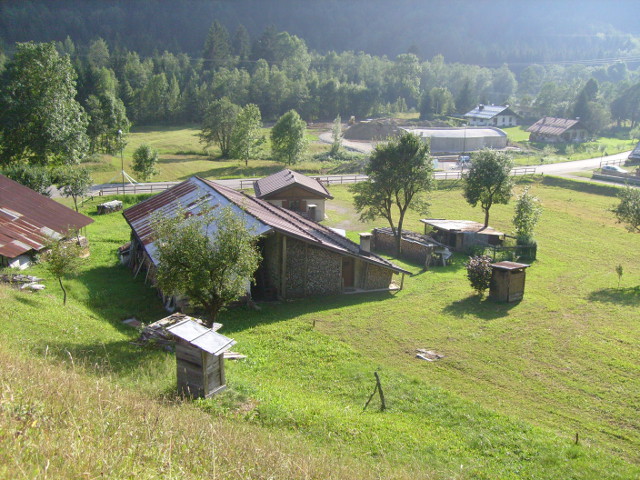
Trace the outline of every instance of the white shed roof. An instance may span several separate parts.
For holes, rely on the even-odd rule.
[[[202,350],[214,355],[219,355],[230,349],[237,342],[212,330],[188,318],[184,320],[166,328],[171,334]]]

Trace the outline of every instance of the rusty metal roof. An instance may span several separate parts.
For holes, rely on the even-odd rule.
[[[543,117],[527,129],[528,132],[538,134],[558,136],[561,135],[571,128],[579,124],[579,121],[574,119],[568,119],[552,117]]]
[[[254,182],[254,190],[257,198],[264,198],[268,196],[279,192],[291,186],[298,186],[316,195],[329,199],[333,198],[324,186],[317,180],[289,169],[286,169],[258,180]]]
[[[153,212],[159,212],[163,216],[171,217],[181,208],[196,214],[205,206],[209,208],[230,205],[238,215],[243,215],[247,226],[258,236],[274,231],[338,253],[359,258],[364,261],[391,269],[396,272],[407,272],[388,261],[374,254],[362,255],[357,244],[326,227],[303,217],[292,211],[271,204],[265,201],[210,181],[195,176],[124,211],[123,215],[143,245],[153,261],[157,262],[156,250],[151,225]]]
[[[40,251],[51,238],[59,238],[70,229],[79,229],[93,222],[91,218],[81,214],[0,174],[0,254],[10,259],[31,250]]]
[[[503,236],[504,233],[496,230],[489,226],[488,225],[485,229],[484,224],[473,221],[465,220],[428,219],[421,219],[420,221],[439,230],[442,230],[455,233],[475,233],[479,234]]]

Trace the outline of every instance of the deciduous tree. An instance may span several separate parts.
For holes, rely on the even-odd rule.
[[[7,166],[1,171],[5,176],[45,196],[50,196],[49,190],[53,182],[51,171],[47,167],[36,165],[31,165],[24,163],[20,163]]]
[[[255,158],[261,146],[266,141],[261,132],[262,124],[261,114],[257,105],[253,104],[248,104],[240,110],[236,118],[236,121],[232,131],[231,142],[231,155],[244,161],[247,166],[249,158]]]
[[[87,115],[75,99],[76,91],[76,74],[67,56],[61,57],[56,50],[53,43],[38,44],[30,42],[18,44],[14,56],[7,66],[0,89],[0,135],[3,139],[0,154],[0,162],[7,163],[22,160],[43,165],[50,163],[74,163],[86,153],[88,147],[87,128]]]
[[[484,226],[488,227],[490,207],[494,204],[507,204],[511,198],[512,192],[513,180],[510,172],[513,166],[511,158],[505,153],[486,149],[472,154],[471,166],[464,180],[464,197],[473,208],[479,203],[483,212],[485,213]]]
[[[513,220],[514,230],[520,244],[527,244],[532,242],[533,238],[533,233],[542,213],[542,208],[539,199],[529,193],[528,186],[517,198]]]
[[[66,167],[58,171],[57,186],[63,196],[72,198],[76,212],[78,211],[78,206],[77,202],[79,197],[80,198],[87,195],[92,184],[92,180],[89,172],[86,168],[80,167]]]
[[[428,206],[424,197],[433,187],[433,164],[429,156],[429,145],[413,134],[407,133],[384,144],[379,144],[373,152],[366,170],[368,180],[351,186],[355,207],[362,221],[372,220],[379,217],[385,218],[389,224],[395,237],[397,254],[401,254],[401,239],[405,214],[410,207],[425,213]]]
[[[230,102],[228,98],[224,97],[222,99],[213,101],[207,108],[202,125],[202,130],[200,136],[201,142],[208,146],[216,144],[220,147],[222,157],[228,157],[231,149],[231,141],[234,127],[236,123],[236,117],[240,111],[240,107]]]
[[[620,203],[615,207],[612,210],[619,222],[626,224],[625,226],[629,232],[640,233],[640,189],[628,186],[619,192]]]
[[[247,291],[254,273],[260,263],[260,255],[256,248],[255,237],[247,226],[242,214],[234,211],[232,207],[228,207],[189,216],[182,210],[171,218],[155,217],[152,226],[155,233],[155,242],[158,254],[157,285],[166,294],[178,294],[185,295],[195,304],[202,306],[208,315],[208,326],[212,325],[223,307],[243,296]]]
[[[284,162],[289,165],[296,163],[305,150],[307,143],[305,139],[306,124],[295,110],[291,110],[280,117],[272,129],[271,133],[272,153],[274,159]]]
[[[67,296],[67,292],[62,282],[63,278],[77,275],[79,269],[82,263],[80,256],[82,252],[82,248],[74,241],[64,241],[57,239],[51,239],[46,248],[45,252],[40,259],[44,262],[46,270],[57,279],[63,292],[63,305],[66,305]],[[64,237],[71,238],[77,234],[70,232]]]
[[[144,181],[148,180],[153,176],[160,172],[156,167],[158,160],[158,153],[146,144],[142,144],[134,152],[133,157],[132,170]]]

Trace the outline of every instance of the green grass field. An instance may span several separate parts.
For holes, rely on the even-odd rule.
[[[525,299],[517,304],[496,304],[476,297],[465,279],[462,254],[450,266],[426,271],[404,264],[414,275],[406,279],[401,293],[336,296],[262,305],[260,312],[239,308],[222,313],[223,333],[238,340],[236,350],[249,356],[245,361],[227,363],[229,390],[214,399],[195,402],[196,409],[175,399],[175,361],[171,353],[131,345],[137,333],[120,322],[131,315],[147,323],[165,315],[153,290],[117,263],[114,250],[128,239],[129,231],[120,214],[92,217],[97,221],[87,228],[93,255],[78,278],[66,281],[70,291],[69,304],[63,309],[59,287],[48,277],[46,291],[33,295],[1,287],[0,347],[5,363],[17,366],[0,373],[0,431],[24,433],[0,436],[0,478],[42,477],[49,453],[68,435],[71,439],[73,465],[54,460],[50,475],[62,478],[80,475],[74,464],[90,475],[125,476],[127,464],[148,478],[166,476],[170,467],[175,478],[197,478],[219,471],[219,478],[403,478],[465,479],[634,478],[640,477],[640,382],[640,352],[636,346],[640,333],[640,275],[636,256],[638,236],[626,232],[607,211],[615,202],[615,188],[547,177],[533,180],[532,193],[540,197],[545,209],[538,229],[539,259],[528,269]],[[435,217],[481,219],[482,213],[464,203],[460,189],[449,187],[433,192],[431,215]],[[351,208],[350,192],[344,187],[332,187],[326,224],[358,232],[373,225],[359,223]],[[223,432],[227,448],[215,447],[211,464],[181,453],[178,445],[207,434],[202,428]],[[378,413],[376,398],[365,412],[361,411],[374,386],[373,371],[379,371],[389,409]],[[490,225],[508,232],[514,205],[493,207]],[[154,413],[162,403],[162,431],[150,431],[141,402],[149,402]],[[247,442],[234,429],[250,437],[255,450],[244,461],[229,452]],[[415,357],[416,348],[433,349],[446,356],[438,362],[423,362]],[[101,448],[116,422],[131,426],[131,441],[120,429],[107,449]],[[142,460],[127,444],[160,442]],[[78,377],[75,388],[55,387],[70,367]],[[298,449],[281,448],[283,457],[273,461],[271,444],[299,445]],[[102,413],[76,398],[102,399]],[[411,214],[406,228],[420,231],[419,217]],[[614,266],[622,264],[625,271],[619,289]],[[134,399],[120,411],[111,407],[125,397]],[[195,426],[184,417],[198,418]],[[169,426],[165,416],[176,417]]]
[[[128,142],[123,152],[124,165],[125,171],[135,177],[131,167],[133,153],[141,144],[148,144],[159,153],[158,168],[161,172],[150,180],[155,181],[166,181],[183,180],[197,174],[205,178],[215,179],[264,176],[278,171],[285,167],[283,163],[273,161],[268,158],[270,150],[269,134],[270,129],[262,129],[267,140],[263,147],[263,158],[249,160],[248,165],[239,160],[219,159],[220,151],[216,148],[212,147],[205,150],[204,145],[199,142],[199,126],[175,127],[135,127],[127,137]],[[319,143],[316,130],[310,129],[307,134],[308,152],[302,162],[296,164],[295,169],[303,173],[316,174],[326,173],[335,167],[334,163],[312,160],[313,155],[328,151],[329,145]],[[85,163],[90,168],[95,183],[120,182],[121,159],[119,155],[101,155],[101,162]]]
[[[174,127],[156,126],[134,128],[128,137],[128,143],[123,153],[125,171],[135,177],[131,168],[132,156],[136,148],[145,143],[159,152],[159,174],[153,177],[151,181],[168,181],[183,180],[195,175],[210,179],[247,178],[265,176],[280,170],[286,165],[269,159],[270,146],[269,141],[269,129],[265,127],[264,132],[267,141],[264,146],[262,158],[250,160],[247,165],[238,160],[221,159],[219,151],[213,147],[205,150],[198,137],[200,131],[198,126]],[[306,174],[355,173],[361,168],[359,163],[339,163],[315,160],[314,155],[326,153],[331,147],[318,141],[318,134],[331,128],[322,124],[307,130],[308,151],[302,161],[294,166],[296,170]],[[633,149],[631,142],[615,138],[603,137],[586,145],[588,151],[572,154],[570,158],[560,153],[546,157],[543,163],[555,163],[594,157],[604,153],[611,154]],[[102,155],[100,161],[85,163],[90,169],[95,183],[120,182],[121,156]],[[539,165],[541,161],[541,154],[524,151],[520,153],[514,152],[513,156],[515,165]],[[528,148],[528,134],[522,126],[505,128],[511,142],[516,142]]]

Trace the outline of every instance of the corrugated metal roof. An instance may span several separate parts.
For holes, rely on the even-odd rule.
[[[257,198],[262,198],[278,192],[290,186],[298,186],[310,192],[328,199],[333,198],[322,184],[315,179],[311,178],[289,169],[286,169],[268,176],[254,182],[254,190]]]
[[[525,264],[507,261],[501,261],[503,262],[499,262],[491,264],[492,267],[502,270],[507,270],[509,271],[523,269],[530,267],[530,265],[529,264]]]
[[[557,136],[561,135],[565,132],[580,122],[574,119],[568,119],[552,117],[543,117],[527,129],[528,132],[536,134],[550,135]]]
[[[506,112],[504,111],[509,109],[509,106],[482,105],[478,105],[472,110],[463,115],[467,117],[482,119],[490,119],[502,113],[516,115],[512,111]]]
[[[59,237],[70,229],[79,229],[93,222],[91,218],[87,217],[0,174],[0,255],[12,258],[31,250],[40,251],[51,237]]]
[[[505,132],[497,128],[468,127],[466,128],[402,128],[406,131],[422,137],[437,138],[466,138],[503,137],[508,136]]]
[[[212,208],[229,205],[240,215],[244,215],[247,226],[252,229],[257,236],[274,230],[305,242],[343,254],[359,258],[366,262],[379,265],[400,272],[406,272],[384,259],[373,254],[365,255],[360,254],[358,245],[328,228],[305,218],[296,213],[213,182],[197,177],[193,177],[173,187],[124,211],[123,215],[142,243],[153,261],[157,263],[156,250],[153,244],[153,237],[151,227],[153,212],[159,212],[164,216],[173,216],[180,207],[187,209],[196,214],[200,211],[202,205]]]
[[[230,349],[237,342],[212,330],[188,318],[166,328],[171,334],[202,350],[214,355],[219,355]]]
[[[489,226],[488,225],[485,229],[484,224],[473,221],[465,220],[428,219],[421,219],[420,221],[435,228],[451,232],[455,232],[476,233],[490,235],[497,235],[501,236],[505,233],[496,230]]]

